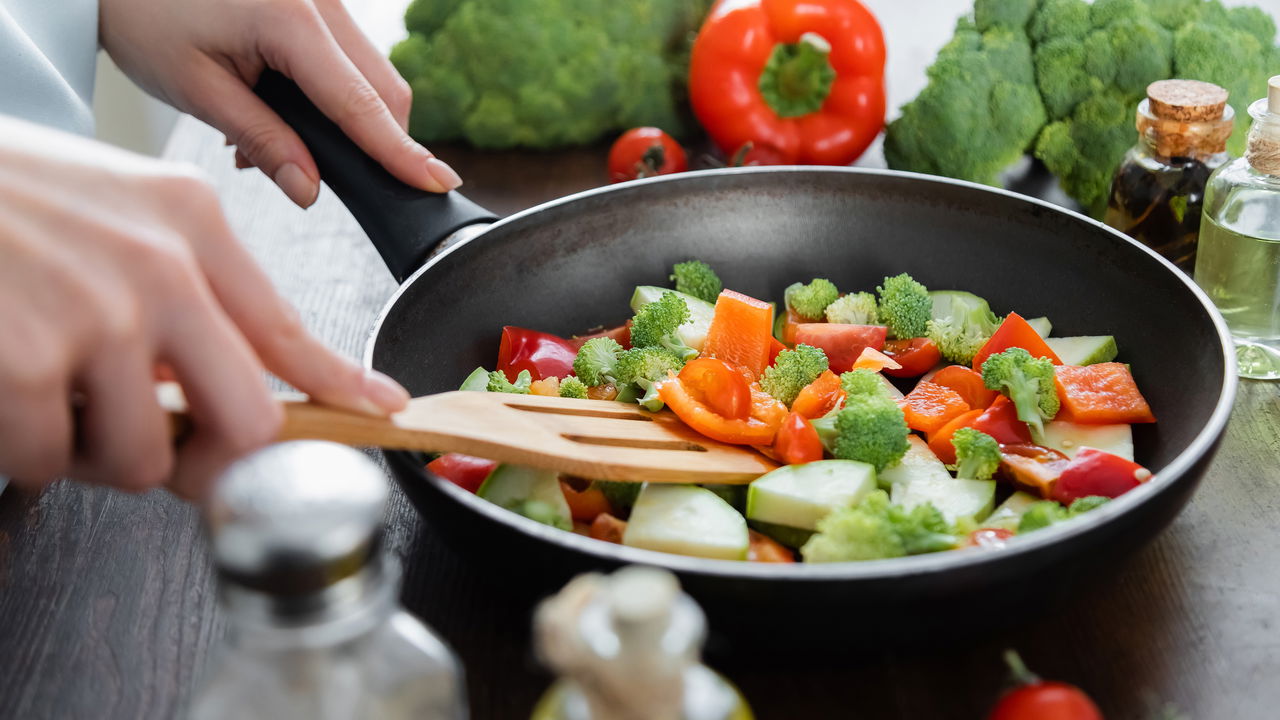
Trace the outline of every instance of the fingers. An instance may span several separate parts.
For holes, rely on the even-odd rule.
[[[412,103],[412,92],[409,85],[390,62],[358,27],[342,3],[331,0],[320,0],[315,4],[338,44],[378,93],[401,128],[407,130],[409,115]]]
[[[73,436],[69,387],[58,385],[55,378],[42,377],[17,384],[17,389],[0,404],[0,462],[16,485],[30,489],[39,488],[69,471],[73,448]]]
[[[293,79],[310,99],[359,146],[400,180],[414,187],[434,192],[444,192],[460,186],[461,180],[453,170],[408,136],[378,92],[347,55],[318,15],[313,22],[297,22],[282,28],[265,40],[271,45],[267,58],[272,65]]]

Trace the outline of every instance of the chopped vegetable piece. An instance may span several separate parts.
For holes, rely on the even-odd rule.
[[[482,367],[478,367],[468,375],[459,388],[460,391],[475,391],[486,392],[489,378],[489,371]]]
[[[1028,425],[1019,419],[1016,406],[1009,398],[1001,395],[970,424],[973,428],[992,436],[1002,445],[1007,444],[1030,443],[1032,439]]]
[[[1026,350],[1020,347],[1012,347],[988,357],[981,366],[984,383],[988,389],[1000,390],[1014,401],[1019,419],[1027,423],[1033,439],[1039,443],[1044,443],[1044,422],[1051,420],[1057,415],[1061,405],[1054,383],[1054,365],[1047,359],[1034,357]]]
[[[1054,365],[1062,365],[1061,361],[1044,340],[1026,320],[1016,313],[1011,313],[1004,320],[988,340],[974,356],[972,366],[976,370],[981,371],[986,359],[990,356],[1012,348],[1021,348],[1029,352],[1032,357],[1049,359]]]
[[[655,413],[663,408],[653,386],[656,381],[663,379],[671,372],[680,370],[684,364],[679,356],[673,352],[661,347],[638,347],[619,353],[614,370],[614,378],[620,389],[620,400],[624,394],[629,399],[636,394],[643,394],[638,403]]]
[[[928,447],[941,462],[950,465],[955,464],[956,460],[955,451],[953,445],[953,437],[955,432],[964,427],[971,427],[975,421],[983,415],[984,411],[979,409],[970,411],[954,418],[936,432],[929,436]]]
[[[1025,510],[1019,522],[1018,529],[1019,534],[1037,530],[1059,522],[1073,518],[1097,508],[1111,499],[1104,497],[1091,496],[1078,499],[1072,502],[1069,507],[1064,507],[1060,504],[1051,500],[1044,500],[1033,503]]]
[[[792,405],[792,411],[800,414],[809,419],[814,419],[825,415],[835,408],[844,398],[841,376],[827,370],[821,374],[811,383],[800,391]]]
[[[1055,384],[1064,409],[1063,419],[1083,424],[1150,423],[1156,421],[1150,407],[1139,391],[1128,367],[1120,363],[1098,363],[1084,367],[1062,366],[1055,372]]]
[[[495,370],[490,374],[486,389],[490,392],[496,392],[518,394],[529,394],[532,380],[529,370],[521,370],[514,382],[510,382],[503,372]]]
[[[777,433],[774,449],[779,458],[786,464],[802,464],[822,460],[824,449],[817,432],[806,417],[797,412],[792,411]]]
[[[680,296],[672,292],[666,292],[656,301],[643,306],[636,314],[632,321],[631,332],[631,341],[633,348],[660,347],[675,353],[682,360],[688,360],[697,355],[698,351],[686,344],[678,333],[678,328],[691,318],[689,307]]]
[[[786,308],[803,319],[810,322],[821,320],[825,317],[825,309],[840,297],[838,289],[831,281],[823,278],[815,278],[808,284],[796,283],[788,287],[785,292],[784,297]]]
[[[1053,489],[1053,498],[1065,504],[1089,496],[1115,498],[1152,478],[1151,472],[1138,464],[1115,455],[1091,448],[1082,448],[1062,471]]]
[[[559,397],[560,379],[553,377],[534,381],[529,385],[529,394],[534,395],[553,397]]]
[[[780,353],[787,349],[787,346],[775,337],[771,338],[768,365],[770,366],[776,363],[777,358]]]
[[[897,361],[882,352],[871,347],[865,347],[853,364],[853,370],[863,369],[878,372],[891,369],[898,369],[902,367]]]
[[[831,323],[863,325],[879,325],[878,304],[875,295],[869,292],[860,292],[845,294],[826,307],[825,314],[826,320]]]
[[[805,323],[797,326],[795,334],[795,342],[811,345],[824,351],[829,361],[830,369],[837,373],[842,373],[851,370],[865,349],[870,348],[878,351],[884,346],[887,330],[884,326],[866,325],[850,325],[830,323]]]
[[[883,353],[895,361],[900,367],[886,367],[883,372],[891,377],[908,378],[921,376],[936,366],[941,360],[941,354],[933,341],[926,337],[920,337],[907,340],[892,340],[885,343]]]
[[[956,540],[941,513],[930,504],[923,504],[910,511],[890,504],[888,496],[883,490],[874,490],[854,506],[833,512],[818,522],[818,532],[805,543],[800,552],[806,562],[838,562],[887,558],[949,549],[955,546]]]
[[[909,431],[902,411],[894,401],[880,396],[855,395],[846,397],[845,408],[812,422],[825,446],[836,458],[866,462],[874,466],[879,471],[899,461],[909,447],[907,439]]]
[[[609,481],[597,480],[592,483],[601,490],[613,509],[614,513],[621,517],[630,511],[644,483],[621,481]]]
[[[581,380],[574,376],[569,376],[560,381],[558,392],[560,397],[579,399],[586,399],[588,388]]]
[[[1047,499],[1053,497],[1055,484],[1070,461],[1062,454],[1057,451],[1032,444],[1004,444],[1000,446],[1002,455],[1000,471],[1003,477],[1035,494]]]
[[[626,522],[606,512],[597,516],[590,526],[588,534],[591,538],[620,545],[627,526]],[[636,483],[637,491],[641,486]]]
[[[793,403],[800,391],[828,369],[828,360],[822,350],[806,344],[797,344],[794,349],[780,351],[774,364],[766,368],[760,380],[763,389],[781,402],[789,406]]]
[[[892,399],[889,392],[889,386],[879,373],[866,369],[858,368],[839,375],[842,388],[846,396],[859,395],[868,395],[888,398]]]
[[[932,301],[926,287],[913,279],[909,274],[903,273],[896,276],[886,277],[881,285],[877,287],[879,298],[878,312],[881,320],[888,328],[889,333],[900,339],[920,337],[925,335],[932,312]]]
[[[987,408],[999,396],[998,392],[988,389],[983,382],[981,374],[967,367],[960,365],[952,365],[943,368],[933,375],[929,380],[934,383],[955,390],[973,409]]]
[[[794,553],[789,549],[766,535],[753,530],[749,530],[749,538],[748,561],[755,562],[782,563],[795,563]]]
[[[678,292],[687,294],[713,304],[723,289],[723,284],[720,278],[707,263],[697,260],[692,260],[675,264],[670,280],[674,281]]]
[[[680,372],[679,377],[685,386],[714,412],[728,419],[746,419],[751,415],[752,396],[749,384],[742,374],[722,360],[711,358],[698,358],[687,364]]]
[[[1008,539],[1012,538],[1015,534],[1012,530],[1001,528],[980,528],[971,532],[968,536],[966,544],[969,546],[990,549],[997,549],[1005,547]]]
[[[475,493],[498,464],[494,461],[458,453],[446,453],[428,463],[426,467],[428,471],[470,492]]]
[[[571,343],[555,335],[512,326],[505,326],[502,332],[496,369],[504,373],[510,381],[514,382],[521,371],[528,371],[531,375],[531,381],[551,377],[562,377],[571,373],[577,350]]]
[[[971,428],[960,428],[954,434],[951,440],[956,452],[957,478],[984,480],[991,478],[1002,462],[1000,444],[991,436]]]
[[[693,429],[713,439],[732,444],[767,445],[771,444],[781,423],[771,424],[754,417],[742,418],[728,418],[718,413],[690,391],[677,376],[657,383],[658,395],[678,417]]]
[[[569,508],[572,519],[576,521],[591,523],[600,515],[611,512],[612,508],[603,492],[593,484],[580,491],[576,490],[562,479],[561,488]]]
[[[730,290],[724,290],[715,303],[715,313],[703,349],[703,355],[721,359],[733,365],[747,368],[757,378],[767,366],[771,348],[772,308],[769,304]]]
[[[612,328],[603,329],[597,332],[584,335],[571,337],[567,342],[574,348],[580,349],[587,341],[598,338],[608,338],[613,340],[619,344],[623,349],[627,349],[631,347],[630,340],[630,330],[631,322],[629,319],[625,324]]]
[[[621,344],[609,337],[598,337],[587,340],[579,349],[572,365],[573,373],[585,384],[591,386],[603,385],[614,380],[614,369],[619,355],[623,350]]]
[[[952,419],[969,411],[971,409],[961,396],[953,390],[930,382],[920,382],[913,390],[904,397],[901,406],[907,424],[911,429],[928,433],[936,432]]]

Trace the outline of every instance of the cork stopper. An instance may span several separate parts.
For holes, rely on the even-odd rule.
[[[1169,158],[1182,157],[1201,157],[1223,152],[1233,129],[1234,111],[1227,103],[1228,95],[1226,90],[1211,83],[1189,80],[1172,79],[1155,82],[1148,86],[1148,97],[1139,104],[1136,117],[1136,126],[1141,135],[1149,141],[1156,155]]]
[[[1248,139],[1248,148],[1246,152],[1246,159],[1255,170],[1271,175],[1280,175],[1280,76],[1274,76],[1268,80],[1268,92],[1266,97],[1258,100],[1250,106],[1249,111],[1254,120]]]
[[[1267,97],[1268,103],[1268,112],[1275,114],[1280,114],[1280,76],[1272,76],[1268,82],[1268,93]]]

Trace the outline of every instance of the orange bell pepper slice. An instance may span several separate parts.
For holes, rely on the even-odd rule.
[[[728,418],[718,413],[707,404],[703,390],[695,385],[693,379],[684,377],[683,372],[681,376],[672,375],[658,383],[658,394],[667,406],[686,424],[699,433],[716,440],[731,444],[770,445],[787,414],[786,406],[770,396],[753,383],[750,389],[751,399],[750,417],[741,418]]]
[[[759,377],[769,364],[773,344],[772,327],[773,307],[769,304],[731,290],[724,290],[717,299],[713,316],[702,351],[703,356],[721,359],[732,365],[744,367],[751,371],[754,377]]]
[[[980,371],[987,357],[1013,347],[1019,347],[1025,349],[1034,357],[1050,359],[1053,364],[1061,366],[1062,362],[1039,334],[1020,315],[1011,312],[973,358],[972,369]]]
[[[875,372],[880,372],[884,370],[897,370],[902,368],[901,364],[888,355],[872,347],[864,347],[851,369],[866,369]]]
[[[837,404],[843,400],[845,394],[842,388],[840,377],[828,369],[807,386],[800,391],[792,405],[792,411],[796,412],[809,419],[815,419],[825,415],[835,408]]]
[[[928,444],[929,449],[945,464],[955,464],[957,460],[952,440],[956,431],[964,427],[970,427],[977,419],[983,415],[984,410],[978,409],[964,413],[952,419],[929,437]]]
[[[795,563],[794,552],[772,539],[754,530],[749,530],[749,540],[748,561],[755,562],[788,563]]]
[[[951,389],[934,383],[925,381],[920,383],[900,401],[907,424],[911,429],[927,433],[936,432],[954,418],[970,411],[970,406],[958,393]]]
[[[611,512],[612,508],[602,491],[594,486],[590,486],[581,491],[578,491],[561,479],[561,490],[569,507],[572,520],[590,523],[602,514]]]
[[[1059,366],[1055,373],[1055,385],[1062,404],[1061,419],[1085,424],[1153,423],[1157,421],[1149,405],[1140,392],[1128,367],[1121,363],[1108,362],[1084,366]]]
[[[958,393],[973,408],[986,408],[994,402],[999,393],[986,388],[980,373],[960,365],[951,365],[940,370],[929,380],[935,384],[950,388]]]

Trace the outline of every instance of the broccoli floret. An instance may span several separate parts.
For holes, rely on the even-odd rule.
[[[944,358],[949,362],[964,365],[970,365],[973,358],[986,342],[990,339],[991,331],[984,331],[980,326],[968,324],[951,317],[932,319],[927,324],[926,334],[933,341]]]
[[[874,325],[879,323],[877,301],[874,295],[868,292],[861,292],[843,295],[826,307],[825,312],[826,320],[831,323],[867,325]]]
[[[844,373],[840,376],[842,388],[847,396],[865,395],[890,399],[889,389],[879,373],[863,368],[859,368]]]
[[[958,430],[954,433],[952,440],[957,459],[957,477],[962,478],[980,480],[990,479],[1002,461],[999,443],[991,436],[975,429],[966,427]]]
[[[531,373],[527,370],[523,370],[518,374],[515,383],[510,382],[504,372],[495,370],[490,373],[486,388],[487,392],[497,392],[517,394],[529,394],[532,381]]]
[[[1042,0],[1027,28],[1029,37],[1036,43],[1042,43],[1058,39],[1081,39],[1091,28],[1089,4],[1083,0]]]
[[[1026,510],[1020,519],[1017,532],[1020,534],[1040,529],[1061,521],[1067,519],[1067,510],[1057,502],[1048,500],[1034,502]]]
[[[562,379],[559,386],[559,396],[564,398],[587,399],[587,386],[577,377],[573,376],[569,376]]]
[[[815,278],[808,284],[796,283],[788,287],[785,292],[784,298],[787,307],[806,320],[817,321],[823,319],[826,308],[839,298],[839,292],[836,287],[831,281],[821,278]]]
[[[916,281],[907,272],[899,275],[885,278],[882,285],[877,287],[879,298],[878,311],[881,321],[887,326],[890,335],[897,338],[906,339],[924,336],[932,313],[932,301],[925,286]]]
[[[1002,26],[1017,30],[1024,29],[1036,9],[1038,0],[974,0],[974,21],[977,28],[983,32],[997,26]]]
[[[670,280],[674,281],[678,292],[684,293],[714,304],[723,289],[722,281],[710,266],[704,262],[695,260],[675,264]]]
[[[1026,349],[1014,347],[990,356],[983,362],[982,375],[984,384],[988,389],[1001,391],[1015,403],[1019,419],[1029,424],[1033,439],[1040,444],[1044,444],[1043,421],[1052,420],[1061,407],[1054,380],[1054,367],[1051,361],[1045,358],[1034,358]]]
[[[684,360],[671,351],[658,347],[642,347],[624,351],[618,355],[617,363],[614,369],[614,376],[620,388],[619,399],[631,398],[642,392],[637,402],[649,410],[657,413],[665,405],[657,393],[656,381],[666,378],[669,372],[680,370],[684,364]]]
[[[766,368],[760,380],[761,387],[772,396],[789,407],[803,388],[811,383],[829,367],[828,359],[821,349],[805,344],[797,344],[794,349],[779,352],[773,365]]]
[[[574,360],[573,367],[575,375],[585,384],[591,386],[602,385],[612,381],[614,377],[614,370],[619,355],[623,350],[620,344],[611,338],[601,337],[586,341],[580,348]]]
[[[883,490],[874,490],[855,506],[835,511],[818,522],[817,531],[800,549],[805,562],[840,562],[878,559],[945,550],[955,546],[955,538],[939,511],[928,502],[909,511],[889,503],[888,495]]]
[[[690,313],[685,301],[674,293],[666,292],[656,301],[643,306],[633,319],[630,335],[632,346],[636,348],[647,347],[661,347],[676,353],[683,362],[696,356],[699,352],[685,344],[676,332],[680,325],[689,319]]]
[[[907,439],[909,431],[902,411],[894,401],[883,396],[860,394],[846,397],[844,408],[811,422],[825,446],[836,458],[861,461],[875,466],[878,472],[900,460],[910,446]]]
[[[616,514],[624,515],[631,509],[643,487],[643,483],[622,481],[610,481],[596,480],[591,484],[600,489]]]

